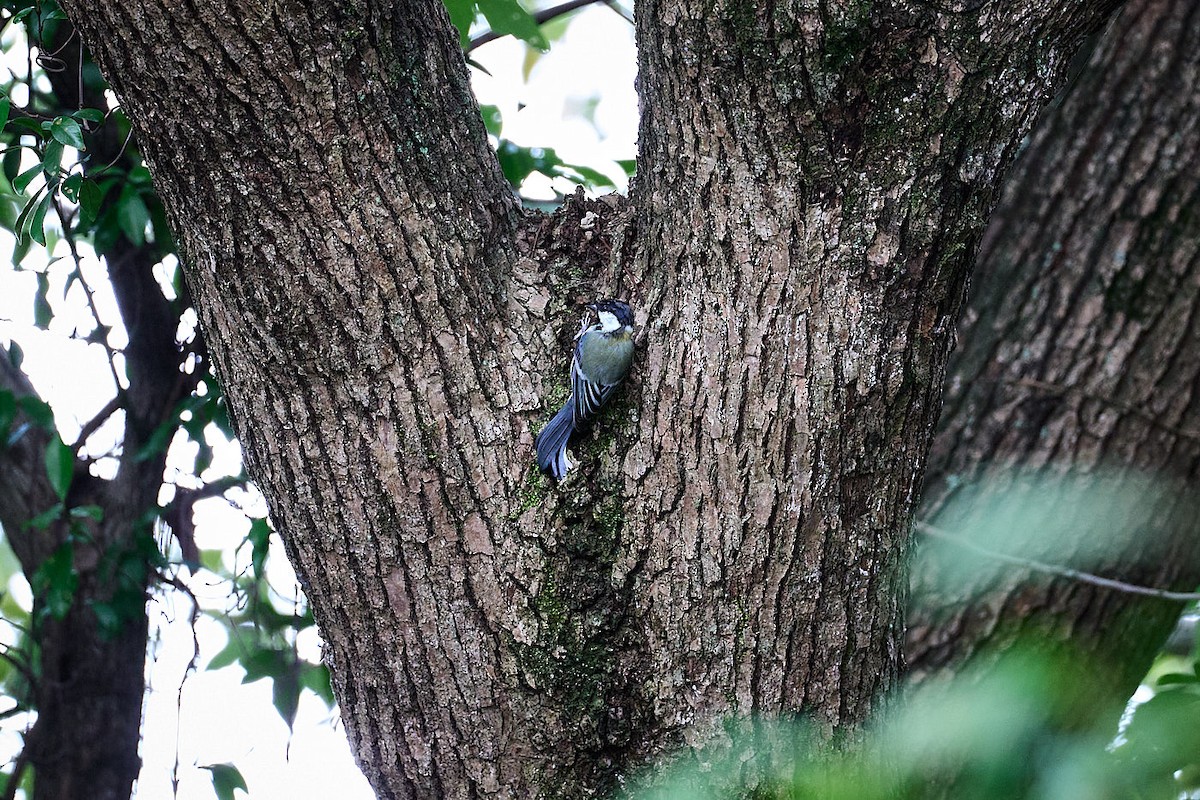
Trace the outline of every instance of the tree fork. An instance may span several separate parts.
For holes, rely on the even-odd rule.
[[[905,542],[962,285],[997,182],[1040,105],[1056,87],[1080,36],[1102,23],[1112,0],[933,11],[917,2],[848,6],[682,2],[639,5],[640,176],[632,193],[636,239],[616,220],[603,231],[620,264],[580,264],[535,246],[489,149],[455,34],[435,0],[315,7],[286,1],[254,14],[201,2],[182,8],[147,1],[66,4],[130,114],[185,255],[186,273],[254,475],[322,626],[338,698],[357,759],[381,797],[581,796],[601,790],[682,742],[703,762],[728,747],[721,716],[809,712],[826,733],[851,732],[897,675]],[[565,378],[568,287],[589,285],[605,295],[619,290],[638,308],[644,343],[631,385],[592,441],[579,476],[559,490],[532,472],[532,427],[546,420]],[[593,220],[569,210],[550,224],[579,241]]]

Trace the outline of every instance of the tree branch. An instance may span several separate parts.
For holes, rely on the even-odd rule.
[[[1100,576],[1071,568],[1004,553],[981,546],[925,522],[917,521],[913,525],[920,533],[931,538],[946,542],[991,559],[1023,567],[1032,571],[1073,580],[1125,593],[1178,602],[1190,602],[1200,600],[1200,592],[1181,592],[1142,586]]]
[[[539,26],[549,21],[589,5],[600,3],[611,5],[607,0],[570,0],[561,4],[532,14],[534,20]],[[492,31],[488,31],[470,40],[464,52],[469,53],[484,45],[509,35]]]

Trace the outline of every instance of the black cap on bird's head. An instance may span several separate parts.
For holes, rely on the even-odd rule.
[[[611,313],[622,326],[632,327],[634,323],[633,312],[629,304],[621,300],[613,299],[602,299],[588,304],[586,307],[598,313]]]

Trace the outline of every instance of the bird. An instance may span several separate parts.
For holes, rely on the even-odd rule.
[[[586,319],[576,340],[571,366],[571,396],[538,435],[535,445],[539,468],[560,482],[574,466],[567,451],[571,435],[587,428],[628,373],[634,353],[633,330],[633,311],[625,301],[614,299],[601,299],[586,306],[597,314],[598,322],[588,326]]]

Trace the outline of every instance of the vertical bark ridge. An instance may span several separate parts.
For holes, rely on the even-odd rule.
[[[763,6],[648,2],[639,7],[639,70],[643,112],[636,197],[649,344],[642,382],[645,424],[623,464],[627,494],[648,498],[654,511],[630,535],[648,558],[638,611],[649,633],[654,667],[647,691],[663,728],[699,747],[708,735],[728,741],[715,722],[721,713],[808,711],[827,730],[843,730],[862,718],[895,674],[900,643],[899,570],[926,445],[937,412],[943,365],[970,257],[991,204],[991,191],[1069,59],[1078,32],[1098,27],[1113,4],[1070,4],[1044,13],[1031,4],[1005,10],[941,15],[896,3],[864,9],[800,3]],[[981,47],[989,37],[1005,47]]]

